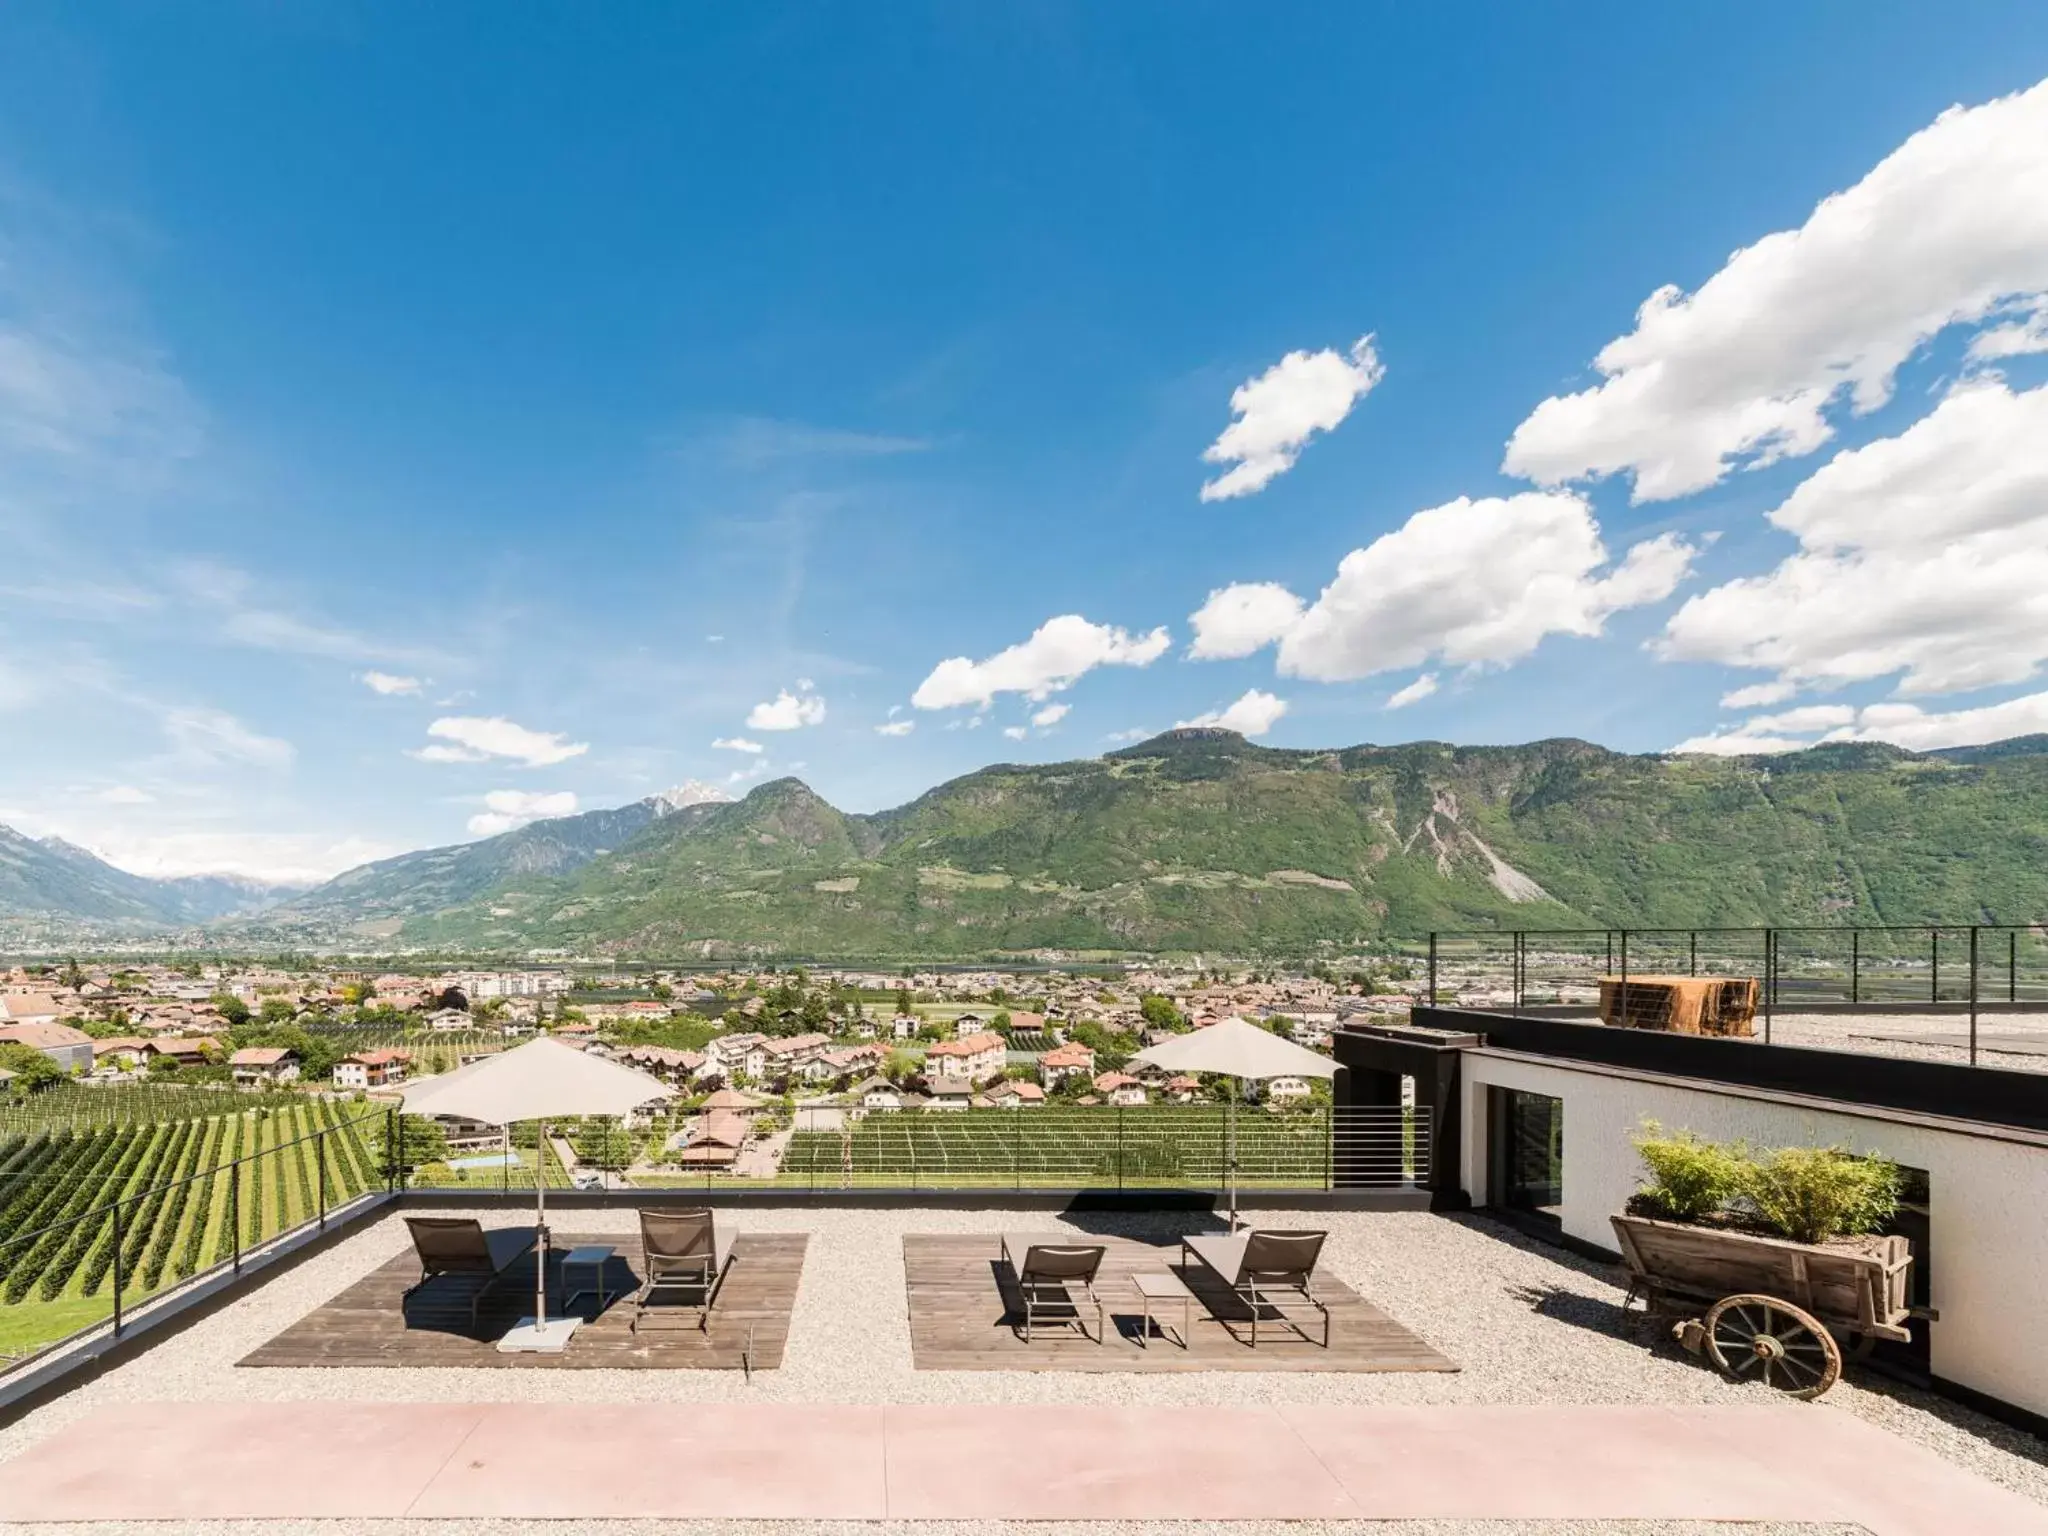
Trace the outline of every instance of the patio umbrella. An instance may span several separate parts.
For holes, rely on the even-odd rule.
[[[1240,1082],[1287,1076],[1333,1077],[1338,1064],[1331,1058],[1307,1049],[1240,1018],[1232,1018],[1140,1051],[1133,1060],[1173,1072],[1190,1072],[1226,1075]],[[1236,1113],[1238,1093],[1234,1082],[1228,1109],[1228,1143],[1226,1163],[1231,1231],[1237,1227],[1237,1156]]]
[[[451,1072],[411,1083],[401,1091],[404,1113],[461,1118],[509,1128],[514,1123],[538,1120],[543,1161],[549,1120],[567,1116],[621,1116],[657,1099],[672,1098],[675,1090],[651,1075],[583,1052],[545,1036]],[[545,1218],[545,1184],[537,1169],[537,1267],[534,1317],[522,1320],[500,1343],[500,1349],[560,1351],[574,1333],[580,1319],[546,1319],[545,1291],[548,1233]]]

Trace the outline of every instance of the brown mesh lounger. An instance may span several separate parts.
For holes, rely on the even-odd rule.
[[[711,1209],[672,1212],[642,1210],[638,1213],[642,1237],[645,1276],[632,1325],[633,1332],[655,1303],[656,1294],[664,1290],[694,1293],[698,1328],[708,1328],[708,1318],[733,1260],[730,1238],[718,1235]]]
[[[1094,1342],[1104,1343],[1105,1307],[1093,1288],[1106,1252],[1105,1247],[1004,1237],[1004,1252],[1009,1256],[1024,1303],[1023,1339],[1030,1343],[1037,1323],[1074,1326],[1086,1339],[1088,1335],[1081,1304],[1068,1287],[1077,1285],[1085,1301],[1093,1306],[1098,1319]]]
[[[538,1230],[532,1227],[485,1230],[475,1218],[419,1216],[406,1218],[422,1271],[420,1279],[402,1294],[401,1304],[430,1281],[445,1276],[464,1276],[477,1280],[470,1297],[471,1325],[475,1327],[481,1301],[535,1244]]]
[[[1303,1341],[1313,1342],[1308,1333],[1287,1316],[1274,1299],[1275,1294],[1298,1296],[1320,1312],[1323,1324],[1322,1348],[1330,1347],[1330,1312],[1313,1291],[1313,1272],[1327,1235],[1324,1231],[1251,1231],[1227,1236],[1189,1236],[1182,1239],[1182,1253],[1225,1284],[1249,1308],[1251,1315],[1250,1346],[1256,1348],[1261,1311],[1268,1309]]]

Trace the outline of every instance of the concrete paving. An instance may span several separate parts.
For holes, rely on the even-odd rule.
[[[1713,1520],[1858,1524],[1877,1536],[2016,1536],[2048,1530],[2042,1508],[1850,1415],[1819,1406],[1502,1405],[1209,1407],[997,1405],[214,1403],[109,1405],[10,1461],[0,1489],[0,1522],[194,1519],[261,1523],[295,1518],[985,1520]]]

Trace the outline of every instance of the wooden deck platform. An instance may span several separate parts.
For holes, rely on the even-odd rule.
[[[418,1261],[407,1250],[243,1358],[239,1365],[265,1367],[499,1367],[533,1369],[773,1369],[781,1364],[807,1246],[805,1234],[741,1233],[733,1239],[734,1260],[706,1329],[697,1328],[694,1308],[675,1308],[673,1318],[651,1313],[634,1334],[632,1297],[640,1283],[641,1241],[636,1233],[595,1236],[555,1233],[549,1260],[551,1313],[560,1306],[559,1264],[562,1253],[581,1243],[610,1245],[615,1251],[603,1277],[612,1299],[600,1313],[594,1296],[583,1295],[571,1312],[586,1319],[565,1352],[556,1355],[499,1353],[494,1342],[532,1309],[533,1261],[528,1257],[484,1300],[475,1329],[471,1327],[468,1288],[458,1279],[437,1280],[404,1301],[402,1293],[419,1279]],[[589,1271],[580,1267],[572,1273],[578,1287],[587,1283]]]
[[[998,1233],[962,1235],[908,1234],[902,1239],[914,1364],[919,1370],[982,1370],[1363,1372],[1456,1371],[1459,1366],[1331,1276],[1318,1277],[1316,1293],[1331,1308],[1330,1348],[1321,1347],[1321,1322],[1310,1307],[1289,1303],[1311,1338],[1305,1341],[1263,1314],[1256,1349],[1244,1342],[1249,1314],[1243,1303],[1212,1277],[1181,1267],[1179,1242],[1158,1245],[1116,1237],[1066,1237],[1107,1248],[1096,1289],[1108,1317],[1102,1345],[1067,1328],[1040,1330],[1028,1345],[1016,1325],[1022,1315],[1014,1274],[1000,1259]],[[1171,1273],[1195,1293],[1188,1349],[1155,1332],[1141,1348],[1142,1305],[1131,1276],[1141,1272]],[[1182,1307],[1175,1301],[1154,1303],[1153,1319],[1180,1333]]]

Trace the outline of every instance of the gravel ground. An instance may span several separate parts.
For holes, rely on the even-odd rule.
[[[1968,1064],[1967,1045],[1935,1045],[1889,1037],[1917,1034],[1966,1032],[1968,1015],[1946,1012],[1921,1014],[1869,1014],[1855,1015],[1778,1013],[1772,1021],[1772,1043],[1826,1048],[1925,1061]],[[1988,1011],[1979,1012],[1979,1036],[1991,1033],[2037,1035],[2048,1048],[2048,1014],[1999,1014]],[[2048,1049],[2041,1054],[1996,1050],[1980,1045],[1978,1064],[2007,1070],[2048,1073]],[[1762,1037],[1762,1022],[1759,1018],[1757,1039]]]
[[[905,1232],[989,1232],[1056,1225],[1046,1213],[821,1210],[796,1207],[720,1212],[737,1229],[812,1233],[784,1367],[745,1379],[740,1372],[690,1372],[236,1368],[232,1362],[408,1245],[400,1217],[388,1216],[140,1356],[0,1430],[0,1461],[107,1402],[218,1400],[602,1401],[999,1402],[1119,1404],[1255,1403],[1712,1403],[1768,1388],[1732,1386],[1618,1308],[1621,1292],[1604,1270],[1479,1220],[1407,1212],[1333,1215],[1324,1263],[1337,1275],[1460,1363],[1459,1374],[1132,1374],[913,1371],[905,1322],[900,1237]],[[1947,1459],[2048,1506],[2048,1444],[1927,1394],[1862,1375],[1842,1382],[1814,1412],[1849,1412],[1926,1445]],[[323,1536],[410,1531],[510,1533],[505,1522],[340,1522],[308,1524]],[[1184,1217],[1079,1216],[1059,1225],[1162,1240],[1185,1229]],[[1725,1529],[1707,1524],[1585,1522],[1517,1531],[1694,1535]],[[560,1222],[565,1232],[629,1231],[632,1212],[578,1212]],[[1355,1526],[1377,1533],[1506,1532],[1502,1523],[1438,1523]],[[597,1532],[684,1531],[679,1523],[591,1522],[549,1527]],[[836,1527],[760,1522],[762,1536]],[[154,1536],[215,1527],[150,1523]],[[1091,1527],[1068,1524],[1059,1536],[1084,1536]],[[1194,1528],[1181,1523],[1160,1530],[1188,1536]],[[49,1527],[77,1533],[116,1527]],[[1125,1536],[1139,1525],[1103,1526]]]

